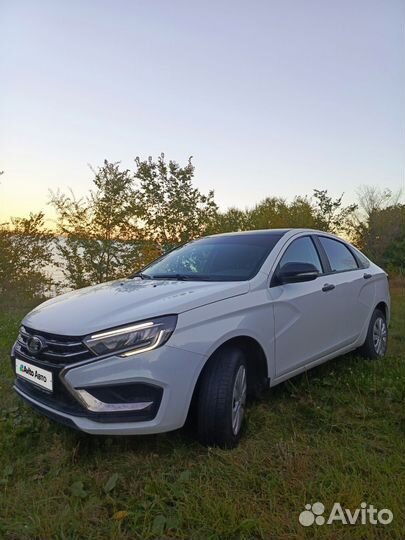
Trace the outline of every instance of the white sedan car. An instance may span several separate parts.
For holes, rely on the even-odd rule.
[[[369,358],[383,357],[387,348],[387,331],[390,315],[390,302],[387,274],[347,242],[330,234],[306,229],[278,229],[216,235],[195,240],[168,253],[132,277],[86,288],[59,296],[40,305],[25,317],[12,352],[12,361],[16,376],[14,389],[25,401],[48,417],[88,433],[97,434],[143,434],[169,431],[182,427],[192,410],[195,414],[198,438],[205,444],[232,448],[239,441],[247,397],[339,355],[358,349]]]

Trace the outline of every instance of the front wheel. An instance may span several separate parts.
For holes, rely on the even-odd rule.
[[[236,446],[239,440],[245,411],[247,392],[247,373],[246,360],[243,352],[235,347],[226,347],[215,354],[210,360],[203,374],[199,391],[197,407],[197,419],[198,439],[206,446],[218,446],[224,448],[232,448]]]
[[[386,353],[388,341],[388,329],[385,314],[380,310],[376,308],[371,318],[365,342],[360,350],[361,354],[366,358],[375,359],[384,357]]]

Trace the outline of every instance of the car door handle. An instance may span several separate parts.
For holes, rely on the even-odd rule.
[[[325,292],[332,290],[335,288],[335,285],[331,284],[326,284],[322,287],[322,291]]]
[[[372,278],[372,274],[366,273],[364,273],[363,276],[364,279],[368,279]]]

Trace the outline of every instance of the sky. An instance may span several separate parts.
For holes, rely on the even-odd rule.
[[[364,183],[398,190],[404,183],[405,157],[405,68],[404,55],[405,3],[401,0],[187,0],[0,0],[0,171],[0,221],[43,209],[52,221],[48,190],[72,190],[81,197],[91,188],[92,173],[88,165],[100,166],[104,159],[121,162],[124,168],[134,168],[134,157],[164,154],[183,165],[191,155],[196,169],[195,183],[202,192],[215,189],[215,198],[221,209],[251,206],[268,195],[288,198],[312,193],[313,188],[326,189],[335,196],[345,191],[345,202],[355,200],[357,187]]]

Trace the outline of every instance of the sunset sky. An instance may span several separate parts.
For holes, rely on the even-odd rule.
[[[239,1],[117,0],[0,0],[0,171],[0,220],[42,209],[53,219],[47,203],[49,190],[72,188],[79,195],[89,191],[92,175],[88,165],[98,166],[106,158],[132,168],[134,156],[158,155],[161,151],[182,164],[192,154],[196,168],[196,185],[203,191],[213,188],[220,207],[252,205],[269,194],[291,198],[298,194],[310,194],[313,188],[326,188],[335,195],[346,192],[346,203],[354,199],[356,187],[363,183],[396,189],[404,185],[405,151],[404,1],[400,0],[260,0]]]

